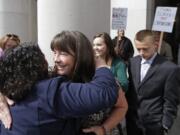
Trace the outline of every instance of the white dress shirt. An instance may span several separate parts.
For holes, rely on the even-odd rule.
[[[143,58],[142,57],[141,64],[141,69],[140,76],[141,82],[143,80],[151,65],[153,61],[157,54],[156,52],[151,58],[147,60]]]

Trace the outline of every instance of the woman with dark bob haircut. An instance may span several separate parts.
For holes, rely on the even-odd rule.
[[[117,99],[118,93],[116,82],[110,70],[105,65],[101,59],[97,59],[99,64],[93,77],[89,76],[93,79],[90,81],[89,77],[82,77],[83,76],[79,69],[80,57],[80,51],[86,52],[89,56],[95,58],[89,41],[81,32],[73,32],[65,31],[55,36],[54,40],[59,35],[60,40],[58,41],[62,46],[58,48],[58,57],[62,61],[58,61],[56,57],[57,53],[54,49],[54,54],[55,66],[59,75],[60,76],[48,79],[48,66],[43,54],[37,45],[30,43],[24,43],[17,47],[6,51],[0,64],[0,90],[2,94],[0,97],[0,103],[4,104],[3,95],[5,96],[15,101],[15,105],[10,107],[10,111],[12,116],[13,122],[10,130],[6,129],[10,127],[6,122],[2,121],[5,126],[1,126],[1,135],[67,135],[77,135],[77,125],[73,118],[85,116],[114,105]],[[94,61],[85,56],[81,56],[85,59],[82,60],[85,64]],[[1,115],[6,115],[7,111],[3,113],[1,109]],[[67,43],[65,48],[62,43]],[[80,73],[80,77],[77,77],[77,73]],[[89,51],[84,49],[89,48]],[[83,81],[86,83],[79,83]]]
[[[95,63],[92,46],[89,40],[81,33],[77,31],[63,31],[55,36],[52,41],[51,44],[51,49],[54,53],[58,53],[65,52],[73,57],[74,57],[75,62],[74,67],[72,74],[68,75],[70,80],[71,79],[74,82],[87,82],[91,80],[95,72]],[[63,74],[58,72],[58,60],[54,58],[55,63],[54,70],[54,74],[57,75],[65,75]]]

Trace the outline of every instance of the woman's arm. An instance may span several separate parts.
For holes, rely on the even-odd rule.
[[[122,121],[125,116],[126,112],[127,112],[128,106],[125,96],[124,92],[121,90],[123,89],[119,90],[119,96],[117,101],[109,117],[102,125],[106,130],[107,131],[109,131]]]
[[[87,129],[82,130],[87,133],[89,132],[93,132],[97,134],[95,135],[104,135],[106,131],[107,132],[110,131],[112,129],[118,125],[116,124],[119,124],[123,119],[124,118],[128,108],[128,106],[125,96],[124,92],[123,92],[120,88],[119,93],[118,99],[110,115],[102,125],[99,125],[91,127]]]
[[[52,83],[48,86],[48,90],[49,89],[47,94],[49,103],[51,106],[51,108],[55,108],[55,109],[57,116],[62,117],[75,117],[86,116],[90,114],[94,113],[100,110],[111,107],[116,103],[118,95],[118,88],[115,80],[112,73],[108,68],[102,67],[98,69],[97,69],[92,81],[87,83],[82,83],[62,82],[59,88],[58,86],[56,91],[52,90],[59,84]]]
[[[0,119],[3,124],[4,124],[5,128],[10,129],[12,123],[12,119],[9,108],[9,105],[13,105],[15,103],[13,101],[7,98],[3,95],[0,93]]]
[[[48,110],[47,111],[55,113],[57,117],[61,118],[63,117],[67,118],[71,117],[75,117],[86,116],[93,113],[106,108],[111,107],[115,104],[118,96],[118,88],[115,80],[112,73],[111,72],[108,68],[102,67],[98,69],[97,69],[92,81],[88,83],[81,83],[63,82],[64,78],[55,78],[40,82],[33,88],[35,88],[40,99],[38,100],[40,107],[41,107]],[[10,128],[12,121],[11,116],[9,111],[8,100],[2,95],[0,95],[0,119],[7,128]]]

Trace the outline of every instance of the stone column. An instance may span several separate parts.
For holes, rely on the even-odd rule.
[[[92,38],[97,32],[101,32],[104,31],[109,33],[110,29],[110,1],[108,0],[38,0],[38,40],[41,48],[45,54],[50,66],[54,65],[53,64],[52,53],[50,49],[50,43],[52,39],[55,35],[63,30],[77,30],[83,32],[92,42]]]
[[[3,36],[8,33],[13,33],[19,35],[21,39],[21,41],[37,41],[37,23],[36,0],[0,0],[0,36]]]

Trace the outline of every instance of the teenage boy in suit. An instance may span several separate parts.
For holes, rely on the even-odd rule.
[[[155,38],[154,33],[150,30],[142,30],[136,33],[135,40],[135,45],[139,53],[139,55],[135,57],[130,60],[129,69],[129,74],[130,84],[129,89],[127,92],[127,99],[129,107],[126,118],[127,122],[127,135],[164,135],[173,124],[173,121],[176,116],[177,112],[177,106],[179,101],[178,98],[180,87],[180,69],[176,65],[169,61],[165,58],[157,53],[158,46],[155,42]]]

